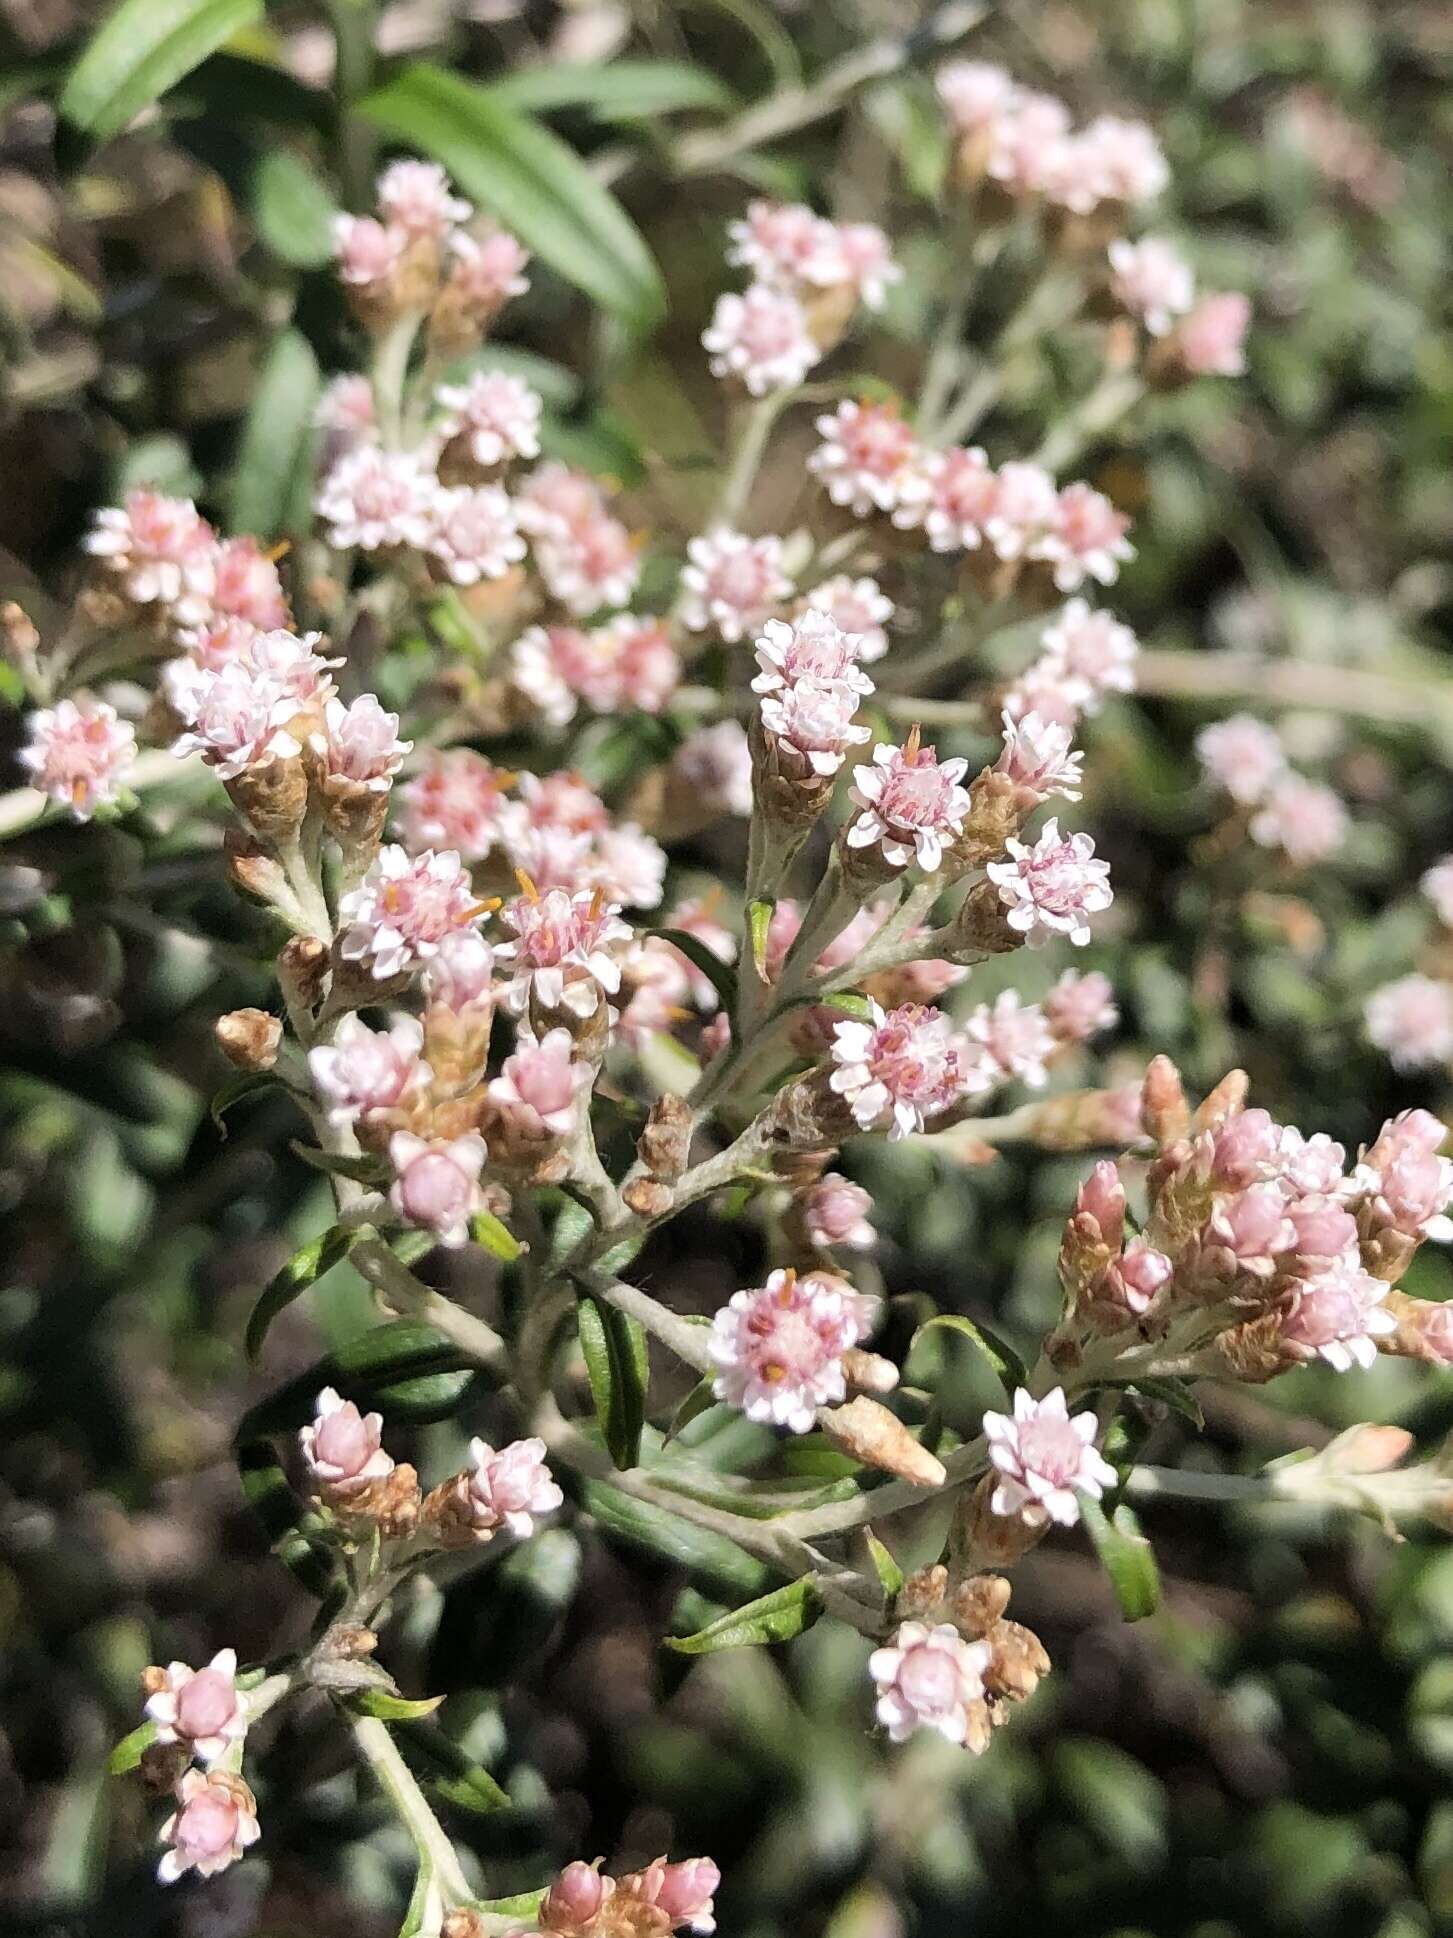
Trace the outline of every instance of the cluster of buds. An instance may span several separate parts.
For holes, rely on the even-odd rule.
[[[714,1896],[720,1884],[720,1870],[710,1858],[701,1857],[671,1862],[660,1856],[639,1872],[605,1875],[600,1858],[591,1865],[579,1860],[567,1865],[544,1893],[533,1930],[513,1933],[511,1938],[668,1938],[672,1932],[691,1932],[705,1938],[715,1931]],[[446,1920],[444,1938],[456,1938]]]
[[[143,1672],[144,1714],[154,1729],[153,1746],[145,1753],[152,1768],[165,1771],[173,1788],[175,1807],[159,1831],[165,1850],[157,1868],[162,1883],[174,1882],[190,1869],[207,1878],[238,1860],[259,1835],[255,1798],[238,1771],[249,1720],[247,1696],[237,1688],[237,1656],[231,1648],[219,1651],[205,1667],[195,1670],[180,1661]]]
[[[888,1644],[874,1651],[868,1665],[876,1693],[876,1716],[893,1742],[901,1742],[921,1729],[931,1730],[978,1756],[988,1747],[993,1729],[1008,1720],[1014,1706],[1030,1696],[1051,1666],[1047,1652],[1031,1630],[1004,1617],[1010,1598],[1009,1582],[997,1574],[972,1575],[951,1586],[948,1570],[937,1564],[919,1571],[905,1582],[895,1605],[896,1626]]]

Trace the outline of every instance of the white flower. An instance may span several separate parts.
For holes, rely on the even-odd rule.
[[[1065,935],[1076,946],[1085,946],[1091,937],[1087,917],[1110,906],[1113,899],[1107,863],[1095,857],[1093,839],[1081,832],[1062,839],[1056,819],[1050,819],[1033,847],[1012,838],[1006,844],[1009,861],[989,864],[985,872],[997,888],[1010,925],[1034,947],[1055,935]]]
[[[353,446],[342,454],[320,484],[315,506],[318,518],[328,529],[328,542],[337,549],[371,551],[394,546],[421,548],[428,543],[433,525],[433,503],[439,488],[437,479],[416,451],[387,451],[371,443]]]
[[[526,556],[526,544],[518,528],[514,508],[506,492],[497,485],[435,490],[430,502],[428,528],[422,549],[441,562],[448,578],[457,585],[474,585],[485,579],[499,579]]]
[[[88,821],[99,807],[115,803],[137,756],[135,731],[109,704],[87,697],[78,702],[62,698],[53,708],[36,710],[27,721],[28,740],[18,759],[31,774],[32,784],[54,802],[66,808],[77,822]]]
[[[877,1302],[855,1292],[843,1279],[821,1272],[800,1276],[789,1270],[772,1271],[764,1285],[740,1291],[715,1315],[708,1341],[711,1358],[718,1370],[712,1387],[717,1397],[742,1410],[748,1418],[802,1433],[812,1430],[817,1407],[840,1403],[847,1393],[841,1355],[868,1333],[877,1313]]]
[[[1099,1423],[1093,1409],[1069,1417],[1064,1391],[1057,1387],[1038,1401],[1022,1388],[1015,1391],[1012,1417],[987,1411],[982,1418],[991,1462],[999,1477],[990,1502],[994,1514],[1020,1517],[1029,1527],[1041,1527],[1051,1520],[1067,1527],[1080,1518],[1079,1492],[1097,1500],[1116,1479],[1115,1471],[1093,1446]]]
[[[869,1672],[877,1688],[876,1715],[894,1743],[903,1742],[919,1728],[933,1729],[953,1743],[964,1746],[969,1732],[968,1708],[984,1698],[983,1678],[993,1654],[987,1641],[968,1642],[952,1624],[930,1626],[912,1620],[899,1625],[889,1646],[875,1650],[869,1658]]]
[[[756,282],[742,294],[726,293],[719,298],[702,342],[710,357],[711,373],[720,378],[737,377],[752,396],[762,397],[775,390],[796,388],[822,354],[810,333],[802,307],[794,295]]]
[[[958,757],[939,763],[934,747],[917,744],[916,731],[902,748],[881,743],[874,751],[872,764],[855,768],[851,799],[861,811],[848,828],[845,839],[850,849],[877,845],[886,863],[898,869],[914,863],[929,874],[941,865],[946,838],[959,834],[971,804],[968,792],[960,784],[968,762]]]
[[[436,401],[446,414],[437,429],[441,440],[463,439],[474,462],[488,471],[517,458],[533,458],[539,454],[539,423],[542,406],[540,396],[521,379],[501,370],[474,371],[465,384],[441,386],[435,393]]]
[[[721,526],[688,541],[686,565],[681,573],[680,619],[690,631],[713,629],[729,644],[757,631],[792,591],[792,582],[781,566],[782,540],[773,534],[754,538]]]
[[[432,958],[445,936],[476,926],[486,911],[474,893],[472,882],[457,853],[426,850],[414,857],[394,843],[383,846],[359,886],[340,897],[340,953],[345,960],[370,962],[373,976],[382,982]]]
[[[923,1129],[930,1118],[940,1115],[966,1092],[965,1066],[961,1042],[951,1034],[947,1016],[933,1008],[907,1002],[889,1013],[870,998],[868,1020],[844,1019],[834,1026],[830,1054],[834,1066],[829,1081],[831,1090],[845,1099],[860,1130],[888,1129],[890,1142]]]
[[[1194,274],[1170,241],[1149,235],[1135,242],[1122,238],[1111,242],[1108,252],[1113,293],[1125,309],[1140,320],[1151,337],[1168,335],[1176,318],[1189,312],[1195,300]]]

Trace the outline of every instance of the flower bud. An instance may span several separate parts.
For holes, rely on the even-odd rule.
[[[667,1091],[655,1100],[637,1145],[638,1155],[651,1176],[666,1183],[674,1183],[683,1173],[689,1163],[694,1113],[684,1098]]]
[[[389,1142],[389,1157],[396,1173],[389,1200],[404,1221],[433,1232],[440,1244],[454,1249],[468,1242],[470,1220],[481,1205],[479,1178],[487,1154],[484,1140],[472,1132],[445,1143],[431,1143],[408,1132],[396,1132]]]
[[[1184,1136],[1189,1128],[1189,1111],[1179,1071],[1168,1057],[1158,1054],[1148,1066],[1142,1093],[1142,1122],[1147,1135],[1159,1146],[1164,1146]]]
[[[925,1488],[943,1487],[948,1475],[941,1461],[913,1437],[905,1425],[877,1400],[861,1397],[823,1412],[820,1423],[829,1438],[859,1460]]]
[[[278,1018],[256,1008],[245,1008],[222,1015],[215,1024],[215,1035],[220,1049],[234,1067],[247,1073],[270,1070],[275,1064],[282,1036],[282,1024]]]
[[[1280,1128],[1264,1109],[1251,1109],[1232,1116],[1215,1134],[1212,1149],[1212,1177],[1222,1188],[1241,1189],[1269,1176],[1279,1154]]]
[[[560,1934],[560,1938],[582,1938],[614,1890],[614,1881],[601,1875],[599,1859],[591,1865],[577,1859],[565,1867],[548,1890],[540,1908],[539,1921],[545,1931]]]

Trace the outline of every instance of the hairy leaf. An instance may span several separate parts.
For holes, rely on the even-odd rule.
[[[791,1639],[811,1626],[821,1612],[821,1600],[812,1576],[806,1576],[722,1616],[688,1637],[666,1637],[666,1646],[678,1653],[696,1655],[709,1654],[736,1647],[768,1645]]]

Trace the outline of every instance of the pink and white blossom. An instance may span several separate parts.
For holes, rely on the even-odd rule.
[[[726,258],[731,265],[749,269],[755,282],[781,288],[833,280],[831,224],[805,205],[776,203],[759,198],[749,203],[745,216],[729,222]]]
[[[375,1411],[364,1415],[353,1401],[345,1401],[335,1389],[326,1386],[316,1397],[314,1419],[299,1430],[298,1442],[308,1480],[333,1501],[344,1501],[388,1477],[394,1470],[395,1463],[382,1446],[383,1416]]]
[[[483,1009],[492,1000],[495,950],[479,932],[473,928],[460,930],[442,937],[434,954],[423,966],[422,983],[426,1002],[457,1014]]]
[[[191,1868],[201,1877],[214,1876],[242,1857],[260,1835],[255,1804],[245,1784],[225,1773],[190,1769],[183,1774],[176,1791],[177,1807],[161,1826],[159,1839],[168,1845],[157,1867],[157,1876],[162,1883],[173,1883]]]
[[[487,1155],[484,1140],[475,1132],[446,1141],[431,1141],[401,1130],[389,1139],[389,1158],[395,1177],[388,1196],[396,1213],[409,1224],[429,1230],[440,1245],[457,1249],[469,1240],[471,1219],[482,1206],[479,1178]]]
[[[977,447],[952,447],[928,454],[922,464],[928,491],[922,496],[912,496],[895,513],[895,523],[906,525],[921,522],[931,549],[937,553],[978,549],[999,503],[999,481],[983,450]]]
[[[848,826],[844,839],[850,849],[876,847],[889,867],[900,868],[913,864],[932,874],[941,864],[945,845],[960,832],[971,804],[968,792],[961,784],[968,762],[959,756],[940,763],[934,747],[918,743],[916,731],[902,748],[880,743],[874,750],[872,764],[855,768],[850,798],[860,812]]]
[[[475,371],[464,384],[439,386],[434,398],[445,414],[436,430],[441,440],[462,440],[475,465],[489,471],[519,458],[535,458],[539,452],[539,423],[542,405],[539,395],[523,380],[502,370]]]
[[[532,999],[548,1011],[562,1008],[580,1018],[591,1016],[602,997],[614,996],[620,989],[622,956],[632,937],[630,928],[599,891],[585,891],[573,895],[558,887],[543,894],[527,892],[505,906],[500,918],[514,938],[496,949],[497,960],[511,964],[511,978],[504,995],[510,1010],[521,1014]]]
[[[433,1076],[428,1064],[421,1059],[423,1028],[415,1017],[400,1017],[386,1030],[373,1030],[352,1011],[341,1019],[330,1043],[317,1046],[308,1052],[308,1067],[315,1087],[327,1107],[328,1122],[339,1128],[398,1106],[410,1093],[428,1085]]]
[[[440,237],[453,226],[467,221],[473,213],[472,205],[452,193],[452,184],[441,165],[406,157],[390,163],[379,176],[376,187],[377,202],[382,216],[411,236]]]
[[[794,294],[764,283],[752,283],[743,294],[728,292],[719,297],[710,323],[701,337],[713,376],[737,379],[753,397],[799,386],[823,353],[810,333],[804,309]]]
[[[1298,1195],[1326,1194],[1338,1191],[1342,1186],[1345,1161],[1345,1148],[1325,1133],[1316,1133],[1308,1138],[1293,1126],[1283,1126],[1280,1131],[1274,1173],[1288,1192]]]
[[[722,526],[688,541],[686,564],[682,572],[679,611],[682,624],[692,631],[714,630],[730,644],[758,631],[792,592],[792,581],[782,567],[782,540],[773,534],[752,538]]]
[[[1274,1275],[1283,1256],[1295,1250],[1298,1231],[1288,1216],[1284,1193],[1273,1183],[1253,1185],[1216,1202],[1203,1232],[1204,1255],[1208,1269],[1220,1276],[1268,1279]]]
[[[276,760],[293,758],[301,753],[301,743],[289,729],[298,712],[298,699],[275,677],[255,673],[244,664],[236,661],[214,674],[202,674],[187,689],[172,684],[169,694],[188,724],[171,749],[179,757],[199,753],[224,781],[258,770]]]
[[[826,1172],[805,1195],[801,1204],[804,1226],[811,1244],[825,1248],[837,1246],[858,1250],[870,1250],[876,1244],[876,1234],[869,1215],[873,1207],[871,1194],[839,1173]]]
[[[664,848],[636,824],[627,822],[611,826],[595,836],[584,865],[584,880],[608,901],[623,907],[650,909],[660,904],[668,860]]]
[[[904,1742],[919,1729],[931,1729],[958,1746],[966,1744],[970,1731],[970,1708],[983,1700],[985,1676],[993,1654],[987,1641],[968,1642],[952,1624],[929,1625],[910,1620],[897,1627],[889,1645],[875,1650],[869,1658],[869,1671],[876,1688],[875,1714],[894,1743]]]
[[[210,605],[214,620],[238,619],[264,632],[287,628],[289,613],[276,563],[253,538],[244,535],[220,541],[213,555]]]
[[[887,630],[896,610],[894,603],[881,589],[876,579],[866,576],[854,579],[844,573],[824,581],[804,595],[803,610],[815,610],[829,616],[845,634],[857,639],[856,657],[860,663],[872,663],[888,651],[889,641]]]
[[[468,748],[428,749],[419,772],[399,792],[402,843],[413,854],[427,848],[456,850],[465,862],[479,861],[490,854],[500,839],[502,810],[509,778],[480,753]]]
[[[398,737],[399,715],[385,710],[375,694],[363,693],[346,706],[339,700],[331,697],[324,706],[324,731],[310,736],[310,746],[322,763],[327,774],[363,787],[372,792],[388,794],[404,758],[414,744]]]
[[[1147,236],[1133,242],[1122,237],[1111,242],[1108,252],[1112,292],[1119,303],[1141,322],[1149,335],[1159,338],[1168,334],[1177,319],[1191,310],[1195,296],[1194,274],[1173,244],[1161,237]]]
[[[475,1532],[488,1535],[502,1527],[517,1539],[526,1540],[534,1533],[536,1518],[562,1506],[564,1497],[547,1464],[545,1441],[534,1437],[515,1441],[498,1450],[477,1437],[470,1442],[471,1467],[468,1474],[468,1503]]]
[[[876,1302],[859,1295],[843,1280],[822,1272],[800,1276],[789,1270],[772,1271],[764,1285],[737,1292],[715,1315],[707,1343],[716,1371],[712,1387],[717,1397],[742,1410],[748,1418],[803,1434],[812,1430],[817,1407],[842,1403],[847,1393],[841,1355],[865,1337],[876,1314]]]
[[[1079,480],[1060,489],[1048,529],[1032,541],[1027,555],[1050,564],[1057,589],[1067,593],[1076,591],[1088,578],[1107,586],[1115,582],[1122,564],[1136,556],[1127,536],[1131,521],[1102,493]]]
[[[607,513],[580,520],[567,529],[542,533],[531,538],[534,560],[552,598],[576,616],[589,616],[604,608],[621,607],[632,597],[640,577],[641,564],[638,545],[624,524]]]
[[[1206,295],[1181,320],[1174,339],[1182,363],[1189,375],[1243,376],[1246,369],[1244,344],[1251,318],[1251,301],[1238,291]]]
[[[1453,985],[1415,972],[1376,989],[1366,1002],[1364,1016],[1368,1037],[1376,1047],[1385,1051],[1398,1069],[1412,1070],[1446,1064],[1453,1058]]]
[[[993,123],[987,169],[990,176],[1012,195],[1023,196],[1045,192],[1064,179],[1066,154],[1071,142],[1071,123],[1068,110],[1062,102],[1049,94],[1018,88],[1011,112]]]
[[[1088,715],[1098,712],[1104,695],[1111,692],[1131,693],[1135,686],[1135,664],[1139,649],[1135,633],[1107,611],[1092,609],[1084,599],[1070,599],[1041,637],[1043,655],[1042,673],[1059,681],[1072,702]]]
[[[1349,830],[1349,818],[1340,797],[1330,788],[1293,773],[1277,781],[1249,825],[1250,836],[1260,846],[1281,848],[1292,862],[1304,867],[1326,858],[1341,848]]]
[[[1208,776],[1242,806],[1253,805],[1265,799],[1286,768],[1286,750],[1274,729],[1250,715],[1238,713],[1204,728],[1196,737],[1195,750]]]
[[[977,134],[989,129],[1012,112],[1020,91],[1018,85],[1006,70],[990,63],[973,60],[956,60],[941,66],[934,79],[938,96],[955,128],[962,134]]]
[[[860,518],[875,513],[902,513],[911,518],[929,500],[930,490],[924,458],[914,431],[893,405],[848,399],[835,412],[818,417],[815,424],[822,441],[807,463],[819,478],[833,503],[847,508]]]
[[[1070,1417],[1063,1389],[1055,1388],[1038,1400],[1022,1387],[1014,1393],[1012,1416],[989,1411],[982,1418],[990,1459],[998,1477],[990,1504],[995,1515],[1020,1517],[1029,1527],[1041,1527],[1051,1522],[1070,1527],[1080,1519],[1080,1493],[1096,1501],[1116,1479],[1115,1471],[1094,1446],[1099,1421],[1092,1409]]]
[[[557,1027],[537,1040],[522,1036],[514,1053],[504,1061],[500,1075],[488,1083],[487,1096],[512,1127],[531,1139],[569,1136],[578,1120],[580,1101],[591,1089],[595,1075],[591,1065],[574,1059],[573,1040],[567,1030]]]
[[[335,437],[334,456],[344,445],[371,439],[377,432],[377,404],[371,380],[363,373],[345,373],[332,378],[324,388],[313,414],[313,425]]]
[[[338,550],[357,549],[367,552],[398,546],[422,548],[428,544],[434,527],[434,501],[439,491],[438,480],[416,451],[390,451],[368,442],[345,451],[322,480],[315,502],[316,515],[327,528],[328,542]]]
[[[530,284],[523,272],[531,256],[513,235],[501,229],[479,236],[457,230],[448,237],[449,265],[446,292],[469,310],[480,327],[485,326],[510,299],[525,294]]]
[[[1045,996],[1042,1005],[1047,1022],[1059,1043],[1080,1043],[1116,1026],[1120,1017],[1109,978],[1098,971],[1080,972],[1070,969],[1064,972]]]
[[[247,1726],[246,1699],[236,1689],[237,1656],[234,1649],[224,1648],[200,1671],[175,1661],[166,1666],[164,1686],[149,1694],[144,1706],[145,1716],[156,1725],[155,1740],[160,1744],[184,1743],[202,1764],[214,1762],[245,1737]]]
[[[673,771],[705,808],[743,818],[751,815],[753,800],[751,756],[746,732],[737,721],[727,719],[696,730],[678,748],[673,761]]]
[[[975,1067],[991,1085],[1015,1079],[1033,1087],[1040,1087],[1048,1081],[1047,1062],[1057,1047],[1056,1039],[1040,1006],[1023,1002],[1015,990],[1003,990],[992,1003],[979,1005],[966,1020],[965,1037],[976,1048]]]
[[[80,823],[91,819],[98,808],[115,804],[134,764],[137,750],[135,729],[108,704],[85,695],[81,700],[63,699],[50,708],[35,710],[26,721],[27,741],[18,758],[31,777],[31,784]]]
[[[118,582],[119,588],[135,606],[162,605],[178,625],[201,624],[209,612],[215,572],[215,534],[190,501],[175,499],[143,487],[129,492],[122,506],[101,508],[83,546]]]
[[[341,213],[334,216],[332,227],[333,254],[340,280],[348,287],[362,291],[377,290],[398,270],[410,240],[409,233],[401,225],[381,222],[374,217]]]
[[[445,936],[475,927],[485,912],[474,891],[470,877],[457,852],[425,850],[413,857],[395,843],[383,845],[361,883],[339,899],[340,953],[344,960],[367,964],[376,980],[385,981],[431,959]]]
[[[1173,1278],[1175,1268],[1172,1259],[1142,1238],[1133,1238],[1106,1269],[1099,1294],[1138,1317],[1148,1311],[1160,1292]]]
[[[1033,947],[1063,935],[1077,947],[1090,941],[1088,917],[1109,907],[1113,899],[1107,863],[1095,857],[1093,839],[1082,832],[1061,838],[1056,819],[1047,821],[1037,841],[1030,845],[1011,837],[1006,844],[1009,861],[989,864],[985,872],[996,887],[1009,924]]]
[[[1083,753],[1072,750],[1072,728],[1059,723],[1043,721],[1035,712],[1016,720],[1006,712],[1003,717],[1004,742],[994,770],[1016,787],[1016,798],[1029,808],[1055,796],[1073,802],[1080,800],[1083,781]]]
[[[780,692],[805,679],[839,686],[860,697],[873,693],[873,680],[859,666],[860,650],[858,636],[845,631],[829,613],[810,607],[793,621],[768,619],[754,648],[758,671],[751,684],[753,693],[768,694]]]
[[[1453,855],[1441,859],[1422,874],[1419,884],[1422,893],[1432,906],[1440,923],[1445,927],[1453,928]]]
[[[1152,130],[1142,122],[1104,114],[1091,121],[1073,140],[1073,172],[1088,184],[1094,198],[1088,208],[1099,202],[1116,202],[1131,208],[1158,198],[1169,182],[1169,169],[1163,152]]]
[[[526,543],[519,530],[510,496],[498,485],[435,489],[429,501],[427,534],[422,549],[442,565],[445,575],[453,584],[467,586],[502,578],[526,556]]]
[[[1348,1371],[1355,1365],[1368,1368],[1377,1360],[1377,1339],[1396,1331],[1396,1321],[1383,1304],[1389,1286],[1365,1272],[1354,1254],[1336,1257],[1323,1272],[1296,1283],[1280,1322],[1280,1342],[1298,1358],[1319,1359],[1338,1371]]]
[[[859,691],[839,681],[804,677],[789,685],[761,697],[761,722],[768,734],[794,751],[812,774],[825,778],[836,774],[851,747],[871,739],[871,727],[853,724],[860,697]]]
[[[830,1051],[832,1065],[830,1088],[848,1104],[858,1128],[864,1132],[886,1129],[891,1141],[924,1129],[929,1120],[942,1114],[966,1092],[965,1059],[961,1040],[953,1035],[947,1016],[935,1008],[906,1003],[889,1012],[870,999],[868,1020],[844,1019],[835,1024]]]
[[[984,533],[999,558],[1007,562],[1038,556],[1041,549],[1051,543],[1059,516],[1060,499],[1050,474],[1033,462],[1011,461],[997,471],[993,504],[984,525]]]

